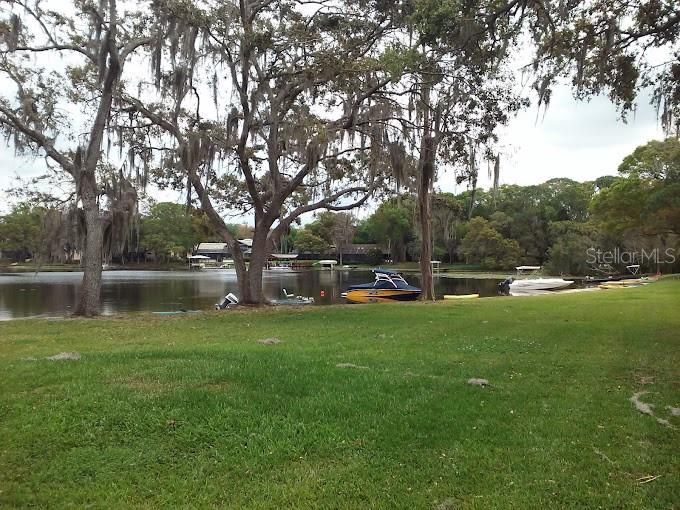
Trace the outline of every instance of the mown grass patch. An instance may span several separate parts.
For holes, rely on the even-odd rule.
[[[680,419],[665,406],[680,407],[680,281],[664,281],[642,288],[531,298],[493,298],[461,303],[349,306],[211,313],[188,317],[131,316],[100,320],[17,321],[0,324],[0,437],[0,506],[311,508],[576,508],[672,508],[678,504],[680,468],[677,458]],[[648,392],[641,397],[670,427],[636,410],[628,399],[640,390]],[[79,352],[81,360],[49,361],[44,358],[60,352]],[[472,377],[487,378],[492,386],[484,388],[466,383]],[[280,343],[258,343],[275,337]]]

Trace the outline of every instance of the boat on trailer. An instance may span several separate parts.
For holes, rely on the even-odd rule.
[[[414,301],[421,295],[421,289],[414,286],[409,285],[399,272],[378,268],[373,270],[375,277],[374,282],[370,283],[354,285],[350,286],[344,296],[349,303],[375,303],[401,301]]]

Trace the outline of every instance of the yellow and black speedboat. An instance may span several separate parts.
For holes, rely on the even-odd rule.
[[[355,303],[373,303],[403,301],[412,301],[417,299],[421,293],[421,289],[408,284],[402,276],[398,272],[381,269],[374,269],[375,281],[371,283],[352,285],[344,295],[348,302]]]

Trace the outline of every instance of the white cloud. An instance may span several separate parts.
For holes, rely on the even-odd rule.
[[[599,176],[615,174],[622,159],[636,148],[650,140],[663,138],[663,132],[657,120],[655,109],[649,104],[649,96],[640,96],[637,112],[629,115],[625,124],[614,106],[606,97],[596,97],[589,101],[578,101],[573,98],[568,87],[557,87],[554,92],[552,103],[546,112],[537,113],[535,107],[522,112],[501,132],[501,143],[504,148],[502,156],[500,180],[502,184],[514,184],[527,185],[540,183],[555,177],[566,177],[579,181],[592,180]],[[440,178],[440,188],[447,191],[461,191],[465,185],[456,186],[454,176],[450,173]],[[489,187],[491,182],[483,171],[478,184],[483,187]]]

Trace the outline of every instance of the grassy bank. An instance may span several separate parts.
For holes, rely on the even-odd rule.
[[[11,273],[59,272],[82,272],[82,267],[78,264],[44,264],[24,263],[18,264],[0,263],[0,272]],[[124,270],[147,271],[163,270],[164,271],[176,271],[174,270],[184,271],[188,270],[187,264],[181,262],[164,264],[154,263],[143,263],[131,262],[127,264],[113,264],[107,267],[107,270]]]
[[[215,313],[179,318],[144,316],[97,320],[17,321],[0,324],[0,507],[75,507],[397,508],[671,508],[678,505],[680,422],[665,406],[680,406],[680,281],[663,281],[641,288],[533,298],[496,298],[460,303],[325,307],[311,309]],[[641,401],[653,404],[655,417],[668,420],[671,427],[635,410],[629,399],[642,390]],[[79,351],[81,360],[52,362],[43,358],[64,351]],[[491,388],[465,384],[471,376],[489,379]],[[257,343],[275,337],[280,344]]]

